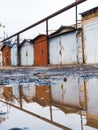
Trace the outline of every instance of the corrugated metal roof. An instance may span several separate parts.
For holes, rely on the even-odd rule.
[[[53,33],[49,35],[49,37],[53,37],[56,36],[67,33],[71,32],[76,31],[76,28],[72,26],[62,26],[64,25],[60,26],[60,28],[59,28]]]
[[[8,41],[4,42],[1,48],[1,52],[5,46],[9,47],[10,49],[12,46],[11,41]]]
[[[27,42],[31,44],[32,44],[32,39],[24,39],[19,45],[19,47],[23,46],[23,44]]]
[[[80,13],[82,17],[90,13],[98,11],[98,6],[96,7],[95,7],[84,12]]]
[[[2,44],[5,45],[9,47],[11,47],[12,46],[11,41],[7,41]]]
[[[36,36],[33,40],[34,41],[38,38],[42,36],[47,36],[44,34],[40,34]]]

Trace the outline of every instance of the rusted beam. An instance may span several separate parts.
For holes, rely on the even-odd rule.
[[[71,4],[67,6],[52,14],[44,18],[39,21],[24,29],[16,33],[5,39],[1,41],[0,42],[0,43],[5,41],[17,35],[19,35],[19,34],[24,32],[42,23],[43,22],[44,22],[62,13],[65,11],[66,11],[74,7],[75,6],[76,6],[88,0],[78,0],[76,1]]]

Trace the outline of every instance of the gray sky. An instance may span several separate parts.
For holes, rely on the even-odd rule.
[[[75,0],[0,0],[0,24],[1,22],[4,26],[5,24],[5,28],[0,28],[0,34],[2,37],[5,31],[9,36],[27,27],[49,15],[70,4],[73,2],[75,2]],[[74,14],[75,10],[74,8],[70,10],[65,12],[65,13],[51,20],[50,19],[49,26],[50,31],[51,29],[55,30],[56,29],[61,25],[70,25],[74,23],[75,23],[75,16]],[[91,8],[98,6],[98,0],[87,0],[87,1],[78,6],[78,13],[84,12],[85,11]],[[80,19],[80,15],[78,18]]]

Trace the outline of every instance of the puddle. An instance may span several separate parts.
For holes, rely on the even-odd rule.
[[[48,84],[36,83],[37,82],[30,83],[26,83],[3,85],[0,86],[0,130],[41,130],[39,129],[46,130],[97,130],[98,128],[98,79],[93,78],[91,79],[86,80],[78,78],[74,79],[70,78],[66,79],[66,78],[63,80],[57,80],[51,81],[50,80]]]

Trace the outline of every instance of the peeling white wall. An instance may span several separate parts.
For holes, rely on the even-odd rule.
[[[85,59],[85,63],[98,63],[98,17],[96,18],[92,18],[87,20],[83,22],[83,28],[84,32],[83,30],[84,38],[83,36],[84,46],[84,51]]]
[[[31,65],[30,66],[34,64],[34,49],[33,44],[28,43],[30,42],[25,42],[21,48],[20,51],[20,55],[21,59],[20,57],[21,65],[29,65],[27,66]]]
[[[50,38],[49,43],[49,60],[51,65],[56,64],[73,64],[78,63],[78,57],[77,59],[78,51],[78,45],[76,37],[76,33],[75,31],[73,32],[67,33],[57,36]]]
[[[18,63],[17,58],[18,54],[17,53],[17,45],[15,44],[11,49],[11,65],[13,66],[17,66]]]

